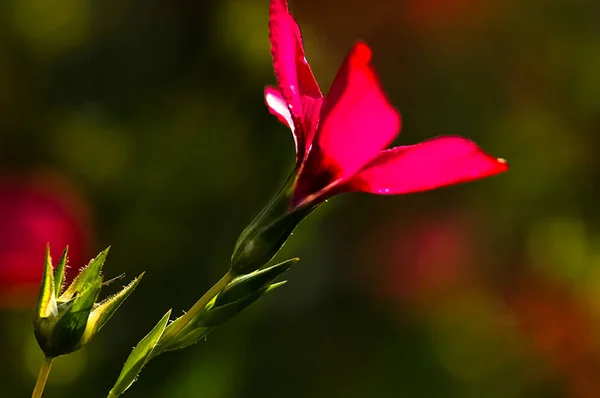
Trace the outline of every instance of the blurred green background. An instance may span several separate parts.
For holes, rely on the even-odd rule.
[[[600,209],[600,161],[595,149],[600,145],[600,3],[593,0],[298,0],[290,4],[304,32],[307,57],[325,91],[353,41],[364,38],[374,49],[374,64],[391,99],[403,115],[403,131],[396,143],[411,144],[437,135],[458,134],[472,138],[493,155],[508,159],[512,171],[494,178],[420,194],[390,197],[355,194],[337,197],[302,223],[277,259],[300,256],[302,261],[285,275],[290,282],[208,336],[207,342],[153,359],[126,397],[225,398],[250,397],[600,397]],[[179,315],[227,270],[229,257],[237,236],[293,168],[294,150],[290,132],[268,113],[261,96],[264,85],[274,83],[267,36],[268,0],[7,0],[0,2],[0,397],[29,397],[42,358],[33,337],[31,319],[46,241],[50,241],[55,259],[67,243],[71,245],[71,267],[78,268],[107,245],[113,245],[105,269],[107,278],[126,272],[128,280],[143,271],[148,272],[135,293],[88,347],[56,362],[44,397],[105,397],[130,350],[170,307]]]

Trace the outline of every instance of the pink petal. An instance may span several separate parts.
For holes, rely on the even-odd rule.
[[[309,144],[304,136],[308,130],[304,125],[306,114],[303,103],[303,97],[321,98],[322,94],[305,57],[300,29],[289,11],[286,0],[271,0],[269,22],[271,49],[275,74],[283,97],[287,102],[296,131],[297,145],[304,150]]]
[[[307,133],[304,137],[308,137],[308,141],[303,141],[303,137],[298,137],[298,131],[296,128],[286,101],[283,97],[279,89],[272,87],[265,87],[265,101],[270,113],[276,116],[281,122],[289,127],[293,133],[295,146],[297,155],[297,164],[299,165],[302,161],[306,152],[306,147],[299,146],[299,142],[311,142],[318,123],[318,119],[321,106],[323,100],[304,96],[302,100],[303,107],[305,111],[305,121],[304,126]]]
[[[294,124],[291,114],[286,101],[283,97],[280,90],[276,88],[272,87],[265,87],[265,100],[266,104],[269,109],[270,113],[276,116],[281,122],[289,127],[294,135],[294,139],[297,152],[297,139],[295,135],[295,131]]]
[[[397,147],[384,151],[348,183],[349,190],[369,192],[379,194],[396,194],[409,193],[428,190],[444,186],[466,182],[494,175],[508,170],[508,166],[504,160],[492,157],[484,152],[473,142],[461,137],[448,136],[429,140],[416,145]]]
[[[335,79],[330,92],[325,99],[321,111],[321,123],[315,139],[318,146],[311,151],[318,152],[310,155],[307,162],[321,162],[321,170],[326,171],[335,178],[348,178],[361,169],[392,141],[399,131],[401,123],[400,116],[389,102],[371,65],[371,50],[365,43],[357,43],[344,62]],[[308,169],[317,169],[312,164]]]

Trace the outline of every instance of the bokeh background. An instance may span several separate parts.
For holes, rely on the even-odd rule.
[[[308,58],[324,90],[355,39],[366,39],[374,49],[374,64],[391,99],[403,115],[404,127],[396,143],[409,144],[441,134],[460,134],[474,139],[492,154],[508,159],[512,171],[497,177],[427,193],[390,197],[354,194],[337,197],[302,224],[277,259],[300,256],[303,260],[285,276],[290,282],[208,336],[207,342],[153,359],[126,397],[221,398],[262,397],[569,397],[600,397],[600,159],[600,3],[593,0],[299,0],[290,3],[303,29]],[[130,350],[170,307],[180,314],[225,272],[236,237],[290,172],[295,157],[291,135],[263,106],[262,87],[274,83],[267,37],[268,0],[7,0],[0,2],[0,397],[29,397],[42,358],[33,337],[31,319],[46,241],[51,243],[54,258],[70,243],[72,269],[77,269],[106,246],[113,245],[105,268],[106,276],[147,274],[135,293],[88,347],[56,362],[44,397],[105,397]]]

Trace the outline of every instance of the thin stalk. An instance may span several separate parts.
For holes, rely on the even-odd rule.
[[[168,326],[166,334],[170,337],[161,341],[153,352],[151,357],[154,357],[163,352],[165,347],[168,346],[170,338],[176,336],[198,313],[202,312],[208,303],[218,294],[234,279],[234,275],[229,270],[225,275],[208,290],[183,316],[179,318],[170,325]]]
[[[53,358],[44,357],[43,361],[41,365],[38,377],[32,396],[32,398],[41,398],[50,372],[53,361]]]
[[[185,317],[193,318],[196,314],[204,310],[207,304],[219,293],[232,281],[234,277],[229,270],[225,275],[208,290],[188,311],[184,316]]]

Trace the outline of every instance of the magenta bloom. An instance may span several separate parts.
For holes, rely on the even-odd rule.
[[[299,28],[289,11],[286,0],[271,0],[269,28],[274,68],[279,88],[269,87],[265,88],[265,99],[270,111],[293,131],[296,149],[296,167],[287,182],[238,238],[231,261],[231,269],[234,274],[245,274],[255,271],[270,261],[300,222],[326,199],[337,193],[359,191],[381,194],[398,194],[422,191],[494,175],[509,169],[504,160],[489,156],[471,141],[460,137],[441,137],[411,146],[402,146],[384,150],[399,133],[401,124],[400,115],[390,104],[371,65],[371,51],[365,43],[356,44],[342,65],[327,96],[323,95],[306,60]]]
[[[337,74],[328,95],[324,97],[305,58],[300,30],[288,8],[286,0],[271,0],[269,28],[274,68],[279,88],[269,87],[265,88],[265,99],[270,111],[292,130],[295,140],[297,157],[296,162],[297,179],[293,191],[291,209],[320,202],[336,193],[358,191],[380,194],[399,194],[423,191],[491,176],[505,171],[509,168],[505,161],[486,154],[472,141],[456,136],[439,137],[414,145],[385,149],[399,133],[401,125],[400,115],[387,99],[371,63],[371,50],[365,43],[359,42],[353,47]]]

